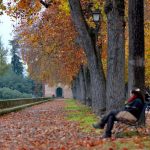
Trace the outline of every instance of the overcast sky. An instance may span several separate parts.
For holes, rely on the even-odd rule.
[[[9,40],[12,38],[13,34],[12,32],[13,28],[13,23],[7,15],[1,15],[0,18],[0,35],[2,39],[4,46],[4,47],[8,47],[9,45]]]
[[[0,18],[0,34],[2,41],[4,47],[9,50],[11,47],[9,44],[9,40],[11,40],[13,36],[13,26],[14,22],[12,22],[9,16],[5,15],[1,15]],[[10,62],[10,57],[8,53],[8,62]]]

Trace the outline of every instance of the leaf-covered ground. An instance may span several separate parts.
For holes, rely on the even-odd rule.
[[[129,149],[134,150],[132,149],[139,150],[150,150],[150,137],[142,135],[143,136],[135,135],[132,137],[128,137],[117,139],[102,140],[100,137],[101,132],[96,130],[92,129],[91,125],[96,119],[89,109],[85,109],[84,107],[79,107],[75,105],[71,101],[65,100],[67,101],[61,100],[55,100],[28,108],[20,111],[11,113],[6,115],[0,116],[0,150],[86,150],[90,149],[95,150],[116,150],[120,149],[125,150]]]

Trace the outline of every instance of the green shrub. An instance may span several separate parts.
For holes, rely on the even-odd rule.
[[[9,88],[3,87],[5,88],[0,88],[0,99],[8,99],[23,98],[30,98],[33,96],[30,94],[22,93],[16,90],[13,90]]]

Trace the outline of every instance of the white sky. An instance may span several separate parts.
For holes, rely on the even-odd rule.
[[[11,48],[11,46],[9,44],[9,39],[10,41],[13,37],[13,25],[14,25],[17,23],[10,20],[12,19],[10,17],[6,15],[2,15],[1,17],[0,15],[0,36],[1,36],[4,48],[10,50]],[[8,52],[7,61],[9,64],[11,61],[11,57]],[[27,67],[27,65],[24,65],[24,74],[27,75],[26,69]]]
[[[13,36],[13,26],[14,22],[11,21],[10,17],[5,14],[6,15],[0,15],[0,34],[2,41],[3,45],[5,48],[6,49],[10,49],[11,47],[9,44],[9,40],[11,40]],[[8,56],[8,62],[10,62],[10,56]]]
[[[1,15],[0,16],[0,37],[1,37],[4,48],[9,50],[10,52],[11,46],[9,44],[9,39],[10,41],[13,37],[13,24],[15,27],[17,23],[11,20],[11,18],[5,14]],[[10,56],[8,51],[7,62],[8,63],[12,62],[11,61],[11,56]],[[24,65],[24,74],[27,75],[26,68],[27,70],[27,65]],[[3,0],[3,2],[5,5],[8,1],[9,0]]]
[[[4,48],[9,50],[11,47],[9,44],[9,40],[11,40],[13,36],[13,24],[16,24],[12,21],[11,21],[10,17],[5,14],[1,15],[0,16],[0,34]],[[10,1],[7,0],[3,0],[3,3],[6,4]],[[10,62],[10,57],[8,53],[8,62]]]

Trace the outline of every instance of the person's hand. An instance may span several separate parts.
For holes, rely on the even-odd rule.
[[[130,106],[129,105],[125,105],[125,108],[129,108]]]
[[[133,106],[126,105],[126,107],[124,108],[132,110],[135,109],[139,109],[137,107]]]

